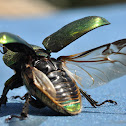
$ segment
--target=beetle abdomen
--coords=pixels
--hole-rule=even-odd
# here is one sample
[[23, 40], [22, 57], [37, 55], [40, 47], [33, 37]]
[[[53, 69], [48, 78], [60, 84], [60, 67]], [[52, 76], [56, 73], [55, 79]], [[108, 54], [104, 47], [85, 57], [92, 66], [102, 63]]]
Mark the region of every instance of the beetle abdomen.
[[36, 62], [35, 67], [45, 73], [52, 83], [53, 84], [56, 91], [56, 97], [53, 99], [57, 102], [55, 103], [60, 106], [66, 110], [67, 112], [68, 113], [72, 115], [80, 113], [81, 109], [81, 98], [79, 89], [75, 82], [72, 80], [62, 68], [62, 64], [59, 62], [53, 59], [50, 60], [50, 61], [46, 59], [47, 60], [40, 60]]

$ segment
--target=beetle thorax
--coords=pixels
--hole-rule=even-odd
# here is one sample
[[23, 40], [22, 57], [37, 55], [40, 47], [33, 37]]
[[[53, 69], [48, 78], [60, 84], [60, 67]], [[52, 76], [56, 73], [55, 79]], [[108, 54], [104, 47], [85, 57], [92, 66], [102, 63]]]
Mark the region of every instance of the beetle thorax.
[[35, 67], [47, 75], [49, 73], [53, 71], [55, 71], [59, 69], [62, 69], [61, 65], [62, 66], [61, 62], [60, 62], [55, 59], [41, 58], [40, 59], [35, 61], [34, 64]]

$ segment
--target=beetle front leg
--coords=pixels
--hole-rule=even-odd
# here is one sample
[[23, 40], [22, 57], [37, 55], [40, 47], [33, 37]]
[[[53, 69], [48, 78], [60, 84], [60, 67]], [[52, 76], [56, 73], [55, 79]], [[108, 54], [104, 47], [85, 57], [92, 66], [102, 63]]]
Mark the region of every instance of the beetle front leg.
[[112, 103], [116, 105], [117, 105], [117, 102], [112, 100], [106, 100], [99, 104], [98, 103], [98, 102], [92, 99], [90, 95], [89, 95], [80, 88], [80, 91], [82, 95], [86, 98], [93, 107], [100, 106], [106, 103], [107, 102]]
[[0, 107], [3, 103], [4, 104], [6, 105], [7, 99], [7, 94], [10, 89], [13, 90], [15, 88], [19, 88], [17, 87], [23, 86], [23, 82], [21, 77], [20, 74], [17, 73], [14, 75], [5, 82], [5, 86], [3, 90], [3, 92], [0, 99]]
[[[43, 108], [46, 106], [43, 102], [39, 101], [41, 100], [36, 99], [31, 96], [30, 99], [29, 103], [31, 103], [29, 104], [36, 108], [40, 108], [38, 109]], [[26, 93], [23, 97], [19, 96], [12, 96], [13, 100], [14, 99], [20, 98], [21, 100], [25, 100], [28, 93]]]
[[16, 117], [14, 118], [18, 118], [22, 120], [26, 118], [28, 114], [29, 107], [29, 103], [31, 96], [28, 92], [25, 96], [26, 97], [26, 101], [25, 102], [21, 113], [20, 116], [14, 115], [12, 115], [5, 120], [7, 122], [13, 118]]

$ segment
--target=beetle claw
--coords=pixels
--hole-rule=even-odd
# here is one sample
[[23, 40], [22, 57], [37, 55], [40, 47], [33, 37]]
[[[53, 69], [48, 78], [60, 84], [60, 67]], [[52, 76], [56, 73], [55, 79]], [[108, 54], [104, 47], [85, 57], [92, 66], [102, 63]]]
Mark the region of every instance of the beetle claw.
[[24, 120], [27, 116], [26, 114], [25, 116], [21, 114], [20, 116], [15, 115], [11, 115], [11, 116], [5, 119], [6, 124], [7, 123], [13, 118], [19, 118], [20, 120]]
[[27, 92], [25, 95], [21, 97], [22, 96], [12, 96], [12, 99], [17, 99], [18, 98], [22, 100], [25, 100], [27, 98], [28, 94]]
[[106, 100], [101, 103], [99, 104], [96, 104], [96, 106], [100, 106], [106, 103], [106, 102], [111, 103], [115, 105], [117, 105], [117, 102], [112, 100]]
[[22, 100], [26, 100], [25, 99], [24, 95], [23, 97], [19, 96], [14, 96], [10, 97], [13, 99], [17, 99], [18, 98]]

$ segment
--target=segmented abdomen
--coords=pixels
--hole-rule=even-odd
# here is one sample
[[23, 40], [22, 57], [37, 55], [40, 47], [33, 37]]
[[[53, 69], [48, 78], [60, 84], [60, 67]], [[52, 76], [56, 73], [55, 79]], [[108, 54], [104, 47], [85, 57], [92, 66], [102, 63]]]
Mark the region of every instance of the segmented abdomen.
[[58, 60], [52, 59], [42, 59], [35, 62], [35, 67], [45, 73], [50, 80], [54, 86], [56, 91], [56, 97], [54, 98], [56, 102], [56, 104], [64, 108], [67, 112], [68, 113], [72, 115], [72, 114], [76, 114], [80, 113], [81, 109], [81, 97], [80, 92], [78, 86], [77, 86], [75, 81], [70, 78], [62, 67], [62, 63], [57, 61]]
[[53, 84], [56, 90], [56, 101], [65, 109], [71, 114], [76, 114], [80, 112], [81, 110], [81, 98], [79, 89], [76, 84], [67, 74], [66, 72], [62, 70], [57, 70], [59, 71], [55, 71], [51, 72], [47, 75]]

